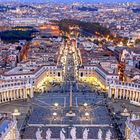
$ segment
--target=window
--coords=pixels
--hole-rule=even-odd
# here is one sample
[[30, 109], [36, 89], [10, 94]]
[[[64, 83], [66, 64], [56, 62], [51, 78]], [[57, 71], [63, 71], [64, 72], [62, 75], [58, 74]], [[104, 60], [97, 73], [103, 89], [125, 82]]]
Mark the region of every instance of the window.
[[83, 72], [82, 73], [81, 71], [80, 76], [83, 77]]
[[58, 72], [58, 77], [60, 77], [60, 72]]

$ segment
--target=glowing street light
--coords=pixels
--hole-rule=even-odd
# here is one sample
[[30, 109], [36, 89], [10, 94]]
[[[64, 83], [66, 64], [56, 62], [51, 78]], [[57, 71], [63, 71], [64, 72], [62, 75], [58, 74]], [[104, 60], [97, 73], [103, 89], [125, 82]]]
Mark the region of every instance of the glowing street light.
[[53, 116], [55, 116], [56, 118], [57, 114], [56, 111], [55, 113], [54, 111]]
[[54, 106], [57, 107], [60, 105], [58, 103], [54, 103]]
[[86, 112], [85, 113], [86, 120], [88, 120], [89, 116], [89, 114], [90, 113]]
[[14, 117], [19, 116], [21, 114], [18, 109], [14, 109], [14, 112], [12, 114]]
[[88, 111], [87, 113], [86, 111], [85, 116], [88, 117], [89, 115]]
[[86, 103], [83, 104], [85, 108], [86, 107], [89, 105]]

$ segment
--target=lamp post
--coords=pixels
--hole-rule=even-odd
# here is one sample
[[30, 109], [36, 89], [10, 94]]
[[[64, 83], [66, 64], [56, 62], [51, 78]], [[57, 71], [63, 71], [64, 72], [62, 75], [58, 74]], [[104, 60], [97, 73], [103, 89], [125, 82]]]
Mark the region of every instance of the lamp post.
[[17, 117], [21, 115], [21, 114], [18, 109], [14, 109], [14, 112], [12, 113], [13, 119], [14, 117], [17, 121]]
[[57, 114], [58, 113], [54, 112], [53, 115], [54, 120], [56, 120]]
[[13, 113], [11, 114], [14, 116], [19, 116], [21, 113], [17, 110], [19, 109], [15, 109]]
[[85, 108], [86, 107], [89, 105], [86, 103], [83, 104]]
[[89, 116], [89, 114], [90, 113], [86, 112], [85, 113], [86, 120], [88, 120]]
[[57, 103], [58, 102], [54, 103], [55, 108], [56, 108], [60, 105]]

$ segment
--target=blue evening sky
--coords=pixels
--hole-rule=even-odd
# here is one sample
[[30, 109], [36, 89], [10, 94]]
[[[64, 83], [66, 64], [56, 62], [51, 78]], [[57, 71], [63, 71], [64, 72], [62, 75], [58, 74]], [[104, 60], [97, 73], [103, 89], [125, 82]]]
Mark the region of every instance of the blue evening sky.
[[67, 3], [72, 2], [94, 2], [92, 3], [97, 2], [109, 3], [120, 2], [135, 2], [140, 3], [140, 0], [0, 0], [0, 2], [10, 1], [14, 1], [27, 2], [44, 2], [42, 3], [50, 1], [48, 2], [63, 2]]

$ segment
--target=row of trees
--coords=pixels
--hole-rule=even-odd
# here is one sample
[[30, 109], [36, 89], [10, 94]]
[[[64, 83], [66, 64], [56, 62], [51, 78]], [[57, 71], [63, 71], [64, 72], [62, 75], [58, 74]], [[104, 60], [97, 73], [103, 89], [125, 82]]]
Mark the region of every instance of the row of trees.
[[6, 30], [8, 31], [4, 31], [0, 32], [0, 37], [2, 41], [7, 42], [16, 42], [20, 40], [27, 40], [28, 41], [32, 39], [34, 37], [32, 36], [33, 34], [34, 33], [38, 31], [34, 30]]
[[67, 32], [69, 32], [69, 26], [75, 26], [75, 25], [80, 27], [80, 33], [84, 35], [91, 35], [91, 36], [95, 34], [96, 35], [109, 35], [110, 33], [109, 29], [106, 28], [102, 26], [98, 23], [94, 23], [77, 20], [69, 19], [64, 19], [58, 22], [58, 26], [60, 27], [60, 30]]
[[[64, 19], [60, 21], [55, 22], [57, 21], [53, 21], [56, 23], [57, 23], [61, 31], [69, 33], [69, 26], [79, 26], [80, 28], [80, 34], [84, 36], [91, 36], [95, 35], [104, 37], [108, 38], [108, 39], [113, 41], [115, 45], [116, 43], [116, 45], [121, 42], [122, 42], [124, 46], [126, 46], [128, 42], [129, 38], [128, 37], [124, 37], [113, 35], [108, 28], [102, 26], [98, 23], [94, 23], [77, 20], [69, 19]], [[138, 44], [140, 44], [140, 39], [137, 39], [135, 42], [136, 46]]]

